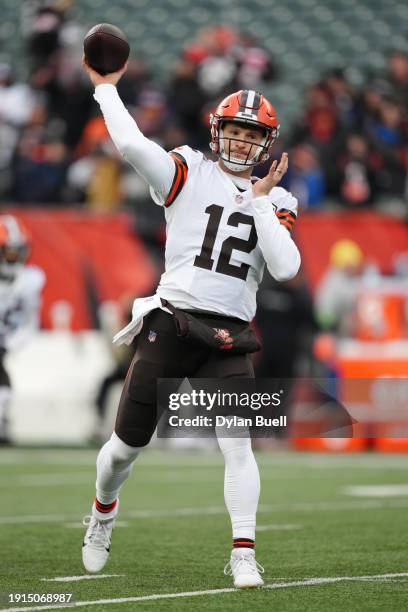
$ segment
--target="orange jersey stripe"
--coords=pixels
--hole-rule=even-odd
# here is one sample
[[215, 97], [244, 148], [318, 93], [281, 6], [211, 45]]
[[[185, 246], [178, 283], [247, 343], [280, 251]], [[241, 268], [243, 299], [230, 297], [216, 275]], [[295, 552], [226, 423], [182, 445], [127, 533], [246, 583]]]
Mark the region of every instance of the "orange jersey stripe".
[[288, 222], [285, 220], [279, 219], [280, 223], [284, 226], [290, 231], [293, 229], [293, 225]]
[[285, 209], [281, 209], [276, 213], [280, 223], [283, 225], [290, 231], [293, 229], [295, 221], [296, 221], [296, 214], [292, 211]]
[[164, 205], [166, 207], [170, 206], [178, 196], [186, 182], [188, 174], [188, 168], [187, 164], [185, 160], [180, 154], [172, 152], [171, 155], [175, 162], [175, 173], [172, 185], [169, 193]]
[[295, 221], [297, 217], [296, 218], [296, 214], [292, 211], [285, 209], [280, 209], [276, 213], [278, 217], [289, 217]]
[[278, 215], [279, 222], [280, 221], [286, 221], [286, 222], [291, 224], [292, 226], [296, 224], [292, 218], [293, 217], [289, 217], [285, 215]]

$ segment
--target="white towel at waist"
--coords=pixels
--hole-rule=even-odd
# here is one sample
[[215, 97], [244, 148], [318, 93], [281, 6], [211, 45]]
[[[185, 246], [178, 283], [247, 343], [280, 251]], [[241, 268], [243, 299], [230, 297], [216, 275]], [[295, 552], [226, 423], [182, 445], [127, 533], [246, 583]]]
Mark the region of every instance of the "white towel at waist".
[[130, 323], [123, 328], [114, 336], [113, 341], [114, 344], [119, 345], [124, 343], [130, 345], [135, 337], [139, 334], [142, 328], [144, 317], [153, 310], [159, 308], [170, 314], [171, 314], [169, 310], [162, 306], [161, 299], [156, 293], [156, 295], [143, 298], [139, 298], [134, 301], [132, 309], [132, 319]]

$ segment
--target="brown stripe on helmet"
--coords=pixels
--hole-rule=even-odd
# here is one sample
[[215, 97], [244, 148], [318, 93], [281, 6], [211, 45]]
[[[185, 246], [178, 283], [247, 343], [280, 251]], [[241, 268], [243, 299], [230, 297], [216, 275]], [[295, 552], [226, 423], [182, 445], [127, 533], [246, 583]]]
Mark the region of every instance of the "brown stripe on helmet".
[[246, 106], [248, 98], [249, 92], [248, 90], [243, 90], [239, 98], [239, 112], [243, 112], [242, 113], [246, 112], [246, 110], [247, 106]]
[[255, 92], [255, 96], [253, 104], [253, 108], [257, 110], [259, 109], [261, 102], [261, 94], [260, 94], [257, 92]]

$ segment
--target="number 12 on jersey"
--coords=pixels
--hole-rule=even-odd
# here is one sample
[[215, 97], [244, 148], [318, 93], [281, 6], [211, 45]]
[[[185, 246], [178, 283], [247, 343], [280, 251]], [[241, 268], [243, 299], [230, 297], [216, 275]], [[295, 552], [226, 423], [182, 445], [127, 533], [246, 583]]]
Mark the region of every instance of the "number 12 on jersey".
[[[256, 247], [257, 241], [257, 236], [253, 217], [239, 212], [234, 212], [229, 217], [227, 222], [230, 227], [237, 227], [242, 224], [249, 225], [251, 229], [248, 239], [244, 239], [231, 236], [223, 241], [215, 272], [241, 279], [245, 281], [247, 277], [250, 265], [245, 263], [238, 265], [234, 265], [230, 262], [231, 256], [233, 250], [249, 253]], [[214, 245], [224, 209], [221, 205], [211, 204], [204, 210], [209, 216], [208, 222], [200, 254], [195, 257], [194, 266], [208, 270], [213, 270], [215, 261], [212, 257]]]

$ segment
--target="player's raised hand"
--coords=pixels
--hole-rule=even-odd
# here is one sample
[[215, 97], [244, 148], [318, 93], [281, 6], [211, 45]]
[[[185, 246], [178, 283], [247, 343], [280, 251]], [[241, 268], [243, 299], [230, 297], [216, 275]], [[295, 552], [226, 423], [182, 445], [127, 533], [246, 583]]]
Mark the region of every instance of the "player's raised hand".
[[83, 66], [89, 77], [94, 86], [107, 83], [115, 86], [126, 71], [128, 67], [128, 62], [126, 62], [122, 68], [116, 72], [111, 73], [103, 76], [91, 68], [87, 63], [83, 55], [82, 62]]
[[260, 197], [268, 194], [271, 190], [274, 187], [278, 184], [286, 172], [288, 168], [288, 154], [284, 151], [278, 165], [278, 160], [273, 161], [270, 167], [268, 174], [263, 178], [255, 182], [252, 187], [254, 197]]

